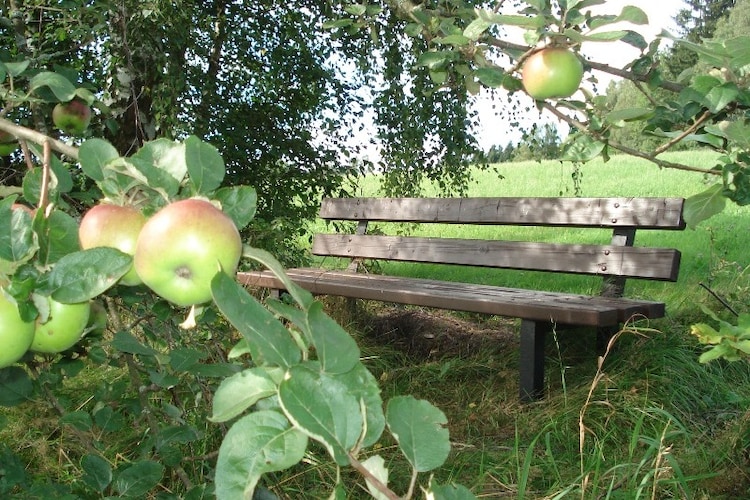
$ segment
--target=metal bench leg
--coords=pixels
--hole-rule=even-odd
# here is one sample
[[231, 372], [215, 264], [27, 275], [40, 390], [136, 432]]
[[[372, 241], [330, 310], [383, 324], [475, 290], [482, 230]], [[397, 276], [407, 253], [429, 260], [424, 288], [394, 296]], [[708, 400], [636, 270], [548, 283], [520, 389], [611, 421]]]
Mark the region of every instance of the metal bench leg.
[[520, 335], [520, 398], [522, 402], [530, 402], [540, 399], [544, 392], [544, 378], [545, 344], [546, 333], [550, 330], [551, 326], [550, 322], [542, 322], [522, 319]]

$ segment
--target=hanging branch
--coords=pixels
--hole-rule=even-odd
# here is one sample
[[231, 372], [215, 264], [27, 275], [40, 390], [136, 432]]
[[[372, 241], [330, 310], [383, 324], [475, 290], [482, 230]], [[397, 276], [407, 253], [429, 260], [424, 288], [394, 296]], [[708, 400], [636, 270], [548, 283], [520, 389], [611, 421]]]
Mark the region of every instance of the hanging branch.
[[42, 145], [49, 143], [50, 150], [54, 150], [71, 158], [78, 161], [78, 148], [67, 144], [63, 142], [31, 129], [17, 125], [11, 121], [4, 118], [0, 118], [0, 130], [11, 134], [20, 140], [25, 140]]
[[564, 122], [597, 140], [606, 144], [610, 147], [629, 155], [647, 160], [655, 164], [660, 167], [712, 175], [721, 175], [720, 171], [691, 166], [672, 162], [660, 159], [655, 156], [660, 152], [648, 153], [611, 141], [600, 134], [590, 129], [582, 122], [563, 113], [554, 106], [544, 101], [540, 106], [551, 113], [556, 117]]

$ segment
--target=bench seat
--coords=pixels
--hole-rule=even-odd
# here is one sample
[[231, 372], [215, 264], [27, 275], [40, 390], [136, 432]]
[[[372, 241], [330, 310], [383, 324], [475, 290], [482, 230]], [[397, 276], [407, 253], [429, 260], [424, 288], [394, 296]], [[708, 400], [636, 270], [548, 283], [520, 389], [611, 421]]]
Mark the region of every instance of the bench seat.
[[[338, 296], [427, 307], [496, 315], [566, 325], [576, 325], [603, 328], [625, 323], [634, 317], [659, 318], [664, 316], [666, 306], [661, 302], [554, 292], [550, 292], [468, 283], [450, 282], [420, 278], [401, 277], [371, 274], [341, 270], [328, 270], [317, 268], [295, 268], [286, 271], [293, 281], [313, 294]], [[260, 288], [279, 289], [284, 287], [270, 270], [251, 273], [239, 273], [239, 280], [243, 285]]]

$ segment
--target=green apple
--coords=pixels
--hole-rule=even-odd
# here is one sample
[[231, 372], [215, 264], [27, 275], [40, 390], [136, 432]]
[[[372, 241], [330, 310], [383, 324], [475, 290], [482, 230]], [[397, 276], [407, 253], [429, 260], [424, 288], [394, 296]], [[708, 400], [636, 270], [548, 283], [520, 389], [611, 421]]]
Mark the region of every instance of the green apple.
[[523, 65], [522, 72], [522, 83], [527, 93], [536, 100], [542, 100], [550, 98], [562, 98], [569, 97], [577, 91], [583, 77], [583, 66], [579, 57], [571, 50], [561, 47], [549, 47], [537, 51], [527, 58]]
[[45, 322], [37, 320], [30, 349], [34, 352], [52, 354], [62, 352], [72, 347], [81, 339], [89, 320], [91, 309], [90, 301], [70, 304], [63, 304], [49, 297], [49, 315]]
[[4, 368], [11, 365], [21, 359], [30, 347], [34, 337], [34, 321], [27, 322], [23, 321], [19, 313], [17, 304], [5, 291], [0, 289], [0, 368]]
[[169, 204], [151, 217], [142, 228], [137, 242], [134, 261], [136, 270], [142, 281], [158, 295], [179, 306], [190, 306], [211, 301], [210, 282], [220, 269], [231, 275], [235, 273], [242, 251], [242, 241], [236, 226], [230, 218], [210, 202], [202, 199], [186, 199]]
[[[82, 250], [97, 247], [110, 247], [115, 248], [129, 255], [134, 256], [138, 236], [147, 219], [140, 211], [133, 207], [108, 204], [99, 204], [90, 209], [82, 218], [79, 228], [79, 240]], [[132, 266], [129, 271], [119, 280], [120, 284], [131, 286], [138, 285], [142, 283], [135, 270]]]
[[53, 122], [57, 128], [66, 133], [72, 135], [82, 135], [89, 125], [91, 120], [91, 109], [87, 103], [79, 99], [74, 99], [66, 103], [60, 103], [56, 104], [53, 110], [52, 115]]

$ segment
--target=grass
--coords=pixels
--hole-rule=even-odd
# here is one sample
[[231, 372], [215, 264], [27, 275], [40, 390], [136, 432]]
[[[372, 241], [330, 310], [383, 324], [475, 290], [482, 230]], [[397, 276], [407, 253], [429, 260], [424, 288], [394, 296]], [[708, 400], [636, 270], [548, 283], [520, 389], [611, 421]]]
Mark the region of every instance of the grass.
[[[602, 367], [596, 366], [592, 332], [556, 332], [548, 346], [548, 397], [539, 403], [524, 406], [517, 403], [517, 322], [457, 313], [426, 312], [418, 321], [396, 321], [386, 327], [386, 336], [379, 325], [385, 313], [377, 304], [365, 304], [350, 325], [370, 360], [370, 367], [384, 383], [384, 396], [407, 393], [433, 401], [447, 413], [455, 447], [450, 461], [436, 476], [443, 481], [455, 480], [471, 487], [482, 498], [743, 498], [750, 494], [750, 461], [744, 451], [750, 444], [750, 366], [746, 363], [699, 365], [700, 348], [689, 334], [689, 324], [705, 320], [699, 306], [727, 312], [700, 284], [707, 286], [741, 310], [748, 310], [750, 209], [729, 205], [726, 210], [695, 228], [680, 232], [650, 231], [637, 235], [636, 243], [679, 248], [683, 255], [680, 277], [677, 283], [628, 282], [627, 294], [666, 301], [669, 316], [649, 324], [628, 325]], [[496, 166], [496, 171], [479, 172], [468, 196], [692, 196], [707, 188], [707, 180], [691, 172], [661, 169], [633, 158], [615, 157], [607, 163], [595, 162], [576, 168], [556, 162], [524, 162]], [[598, 289], [600, 281], [596, 278], [456, 267], [387, 263], [380, 268], [386, 273], [527, 287], [587, 292]], [[440, 226], [415, 231], [448, 237], [529, 239], [548, 236], [538, 229]], [[671, 161], [702, 167], [711, 166], [711, 152], [684, 152], [664, 156]], [[463, 349], [445, 348], [439, 337], [452, 337], [461, 328], [471, 331]], [[377, 178], [364, 183], [360, 195], [377, 197]], [[563, 237], [571, 242], [587, 238], [582, 231], [570, 230]], [[428, 318], [449, 318], [430, 328]], [[408, 308], [397, 308], [397, 315], [407, 316]], [[593, 237], [609, 240], [608, 231]]]
[[[627, 293], [667, 301], [669, 316], [656, 322], [627, 325], [602, 364], [597, 364], [593, 331], [553, 331], [547, 346], [547, 398], [526, 406], [518, 402], [518, 322], [511, 319], [393, 306], [325, 298], [327, 309], [359, 342], [365, 363], [381, 383], [383, 399], [407, 393], [434, 403], [447, 414], [453, 449], [448, 462], [434, 473], [438, 482], [461, 482], [481, 498], [606, 498], [611, 499], [662, 498], [729, 499], [750, 497], [750, 364], [742, 362], [699, 365], [700, 348], [688, 333], [691, 323], [706, 320], [698, 305], [725, 312], [719, 303], [698, 284], [704, 283], [740, 310], [750, 310], [749, 234], [750, 210], [733, 206], [694, 230], [672, 233], [655, 231], [648, 243], [679, 248], [684, 256], [678, 283], [643, 284], [630, 280]], [[573, 185], [571, 167], [555, 162], [526, 162], [497, 166], [497, 173], [481, 172], [468, 194], [479, 196], [560, 196], [691, 196], [705, 186], [699, 175], [661, 169], [630, 159], [616, 157], [606, 164], [594, 163], [580, 167], [578, 187]], [[55, 413], [42, 402], [0, 411], [0, 452], [5, 443], [24, 459], [28, 473], [66, 484], [81, 480], [67, 426], [61, 426]], [[385, 271], [406, 274], [422, 268], [436, 278], [587, 291], [598, 287], [598, 280], [520, 273], [489, 273], [485, 270], [389, 264]], [[285, 472], [269, 474], [263, 483], [284, 498], [327, 498], [338, 473], [323, 450], [314, 449], [302, 465]], [[127, 384], [125, 373], [93, 369], [90, 374], [65, 381], [62, 397], [73, 408], [90, 405], [89, 396], [106, 384]], [[375, 452], [384, 457], [391, 470], [391, 483], [399, 493], [408, 482], [408, 469], [387, 438]], [[110, 448], [137, 451], [142, 436], [130, 436], [124, 431], [108, 435]], [[217, 444], [214, 425], [197, 420], [193, 423], [214, 440], [204, 439], [194, 455], [210, 457]], [[711, 165], [710, 153], [681, 153], [668, 159], [701, 166]], [[447, 235], [483, 238], [500, 236], [453, 226], [440, 228]], [[348, 498], [367, 498], [354, 475], [346, 471]], [[197, 484], [211, 467], [191, 462], [197, 472], [187, 471]], [[377, 179], [367, 179], [361, 194], [376, 195]], [[181, 398], [196, 415], [201, 408], [197, 396]], [[527, 236], [510, 229], [502, 237], [521, 238]], [[575, 242], [582, 235], [571, 231], [566, 237]]]

